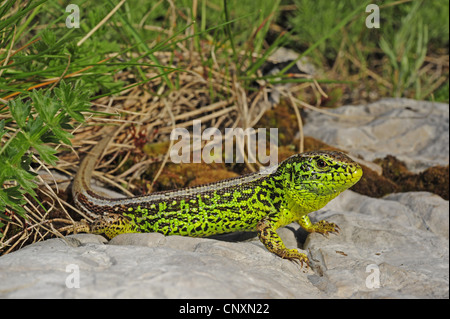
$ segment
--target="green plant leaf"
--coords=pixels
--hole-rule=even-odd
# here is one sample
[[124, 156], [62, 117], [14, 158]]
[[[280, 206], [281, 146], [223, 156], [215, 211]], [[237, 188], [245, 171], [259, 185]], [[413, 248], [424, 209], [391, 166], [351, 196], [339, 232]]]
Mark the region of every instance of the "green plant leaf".
[[61, 103], [61, 106], [71, 117], [80, 122], [84, 122], [84, 117], [81, 112], [88, 111], [90, 107], [89, 99], [90, 91], [84, 90], [82, 82], [76, 82], [73, 87], [61, 80], [60, 87], [54, 89], [56, 95]]
[[24, 128], [26, 124], [27, 118], [29, 116], [31, 109], [31, 105], [29, 101], [23, 102], [20, 100], [12, 100], [8, 102], [8, 106], [10, 107], [12, 117], [20, 128]]
[[58, 158], [54, 155], [58, 152], [55, 149], [45, 144], [41, 144], [40, 142], [36, 142], [31, 144], [36, 150], [39, 154], [40, 157], [47, 163], [52, 164], [50, 165], [55, 165]]

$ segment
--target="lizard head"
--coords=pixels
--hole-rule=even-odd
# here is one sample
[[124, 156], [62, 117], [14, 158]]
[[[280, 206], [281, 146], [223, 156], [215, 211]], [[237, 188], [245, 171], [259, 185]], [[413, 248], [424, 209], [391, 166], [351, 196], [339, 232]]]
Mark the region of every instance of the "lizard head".
[[324, 206], [330, 200], [359, 181], [363, 173], [360, 165], [355, 162], [346, 155], [340, 152], [332, 151], [315, 151], [294, 155], [289, 158], [280, 164], [278, 171], [283, 178], [283, 183], [289, 194], [289, 197], [298, 204], [302, 206], [308, 205], [310, 209], [316, 210]]

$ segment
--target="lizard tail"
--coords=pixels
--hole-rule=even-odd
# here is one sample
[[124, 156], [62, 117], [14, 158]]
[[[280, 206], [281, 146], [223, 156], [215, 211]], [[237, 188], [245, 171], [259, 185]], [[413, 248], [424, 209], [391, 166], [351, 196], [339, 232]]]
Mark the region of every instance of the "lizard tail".
[[72, 189], [72, 195], [75, 200], [79, 194], [88, 191], [92, 191], [90, 182], [97, 160], [99, 159], [114, 135], [115, 130], [110, 130], [104, 138], [97, 143], [88, 153], [85, 158], [81, 163], [78, 170], [73, 182]]

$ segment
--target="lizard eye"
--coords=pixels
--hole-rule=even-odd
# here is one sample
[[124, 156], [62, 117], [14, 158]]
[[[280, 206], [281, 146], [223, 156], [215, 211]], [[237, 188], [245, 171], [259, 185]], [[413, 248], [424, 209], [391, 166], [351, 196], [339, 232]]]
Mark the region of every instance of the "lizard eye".
[[322, 168], [326, 167], [327, 165], [327, 164], [324, 160], [320, 159], [315, 163], [317, 163], [317, 167]]

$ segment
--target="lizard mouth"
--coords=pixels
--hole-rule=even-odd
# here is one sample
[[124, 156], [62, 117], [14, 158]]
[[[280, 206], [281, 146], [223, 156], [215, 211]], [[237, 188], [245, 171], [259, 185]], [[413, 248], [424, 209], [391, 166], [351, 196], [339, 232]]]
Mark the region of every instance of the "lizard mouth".
[[337, 177], [337, 180], [340, 181], [339, 185], [344, 188], [348, 188], [352, 186], [358, 182], [361, 178], [363, 174], [363, 172], [360, 166], [358, 165], [355, 169], [349, 172], [350, 173], [339, 174], [339, 177]]
[[315, 193], [317, 195], [326, 195], [338, 193], [342, 192], [355, 184], [359, 181], [363, 174], [362, 168], [358, 166], [353, 170], [347, 173], [339, 173], [327, 176], [321, 179], [313, 180], [310, 181], [304, 185], [299, 185], [296, 189], [308, 189], [311, 193]]

